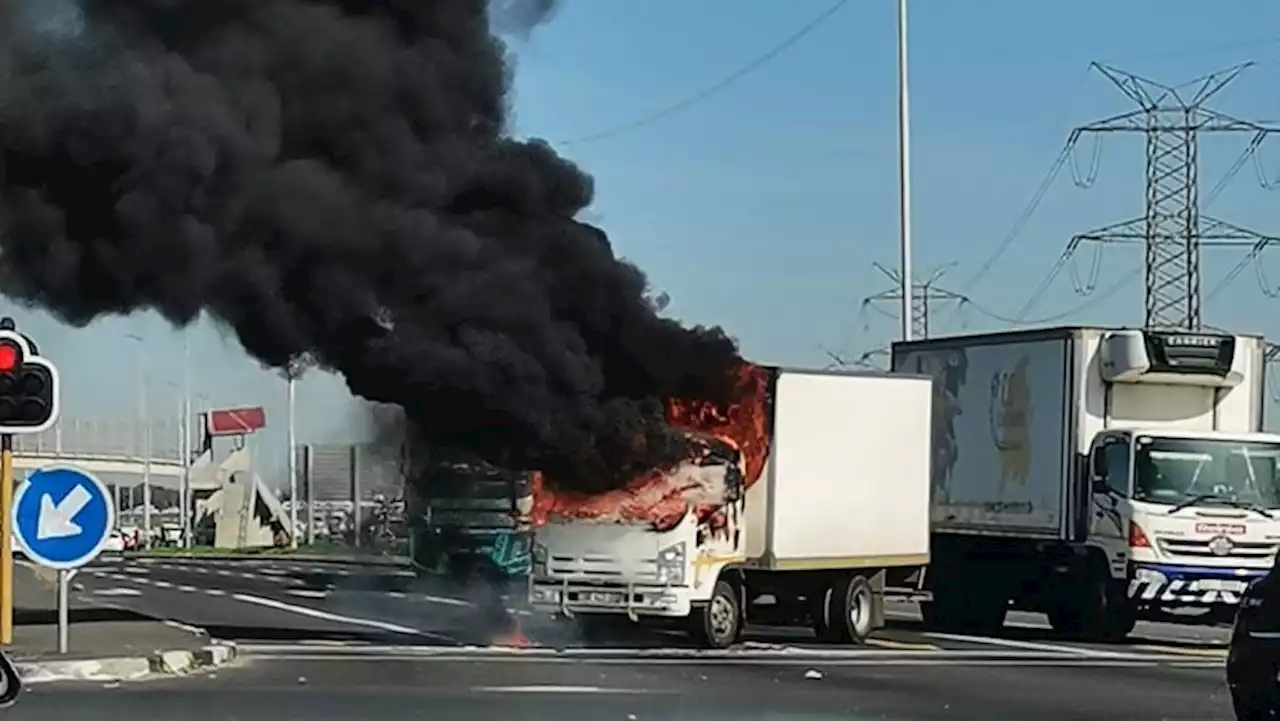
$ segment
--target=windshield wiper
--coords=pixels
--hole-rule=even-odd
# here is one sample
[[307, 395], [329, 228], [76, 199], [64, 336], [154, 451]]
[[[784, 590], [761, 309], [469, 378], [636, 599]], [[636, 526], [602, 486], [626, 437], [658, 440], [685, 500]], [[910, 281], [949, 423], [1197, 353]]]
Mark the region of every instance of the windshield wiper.
[[1212, 493], [1204, 493], [1189, 498], [1169, 509], [1168, 514], [1172, 514], [1189, 507], [1197, 505], [1210, 500], [1240, 509], [1253, 511], [1269, 519], [1275, 517], [1270, 512], [1263, 508], [1254, 504], [1245, 503], [1231, 499]]

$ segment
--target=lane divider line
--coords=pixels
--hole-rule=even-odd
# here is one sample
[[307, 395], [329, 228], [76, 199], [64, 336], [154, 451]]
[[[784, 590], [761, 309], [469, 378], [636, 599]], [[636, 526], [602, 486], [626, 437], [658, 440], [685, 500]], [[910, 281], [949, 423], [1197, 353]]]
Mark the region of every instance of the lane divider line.
[[1075, 655], [1097, 658], [1110, 658], [1115, 659], [1134, 658], [1136, 654], [1131, 654], [1055, 644], [1031, 642], [987, 637], [935, 632], [929, 632], [924, 635], [938, 640], [997, 646], [1019, 649]]
[[439, 639], [454, 643], [459, 643], [456, 639], [445, 634], [435, 633], [387, 622], [371, 619], [340, 615], [311, 608], [287, 603], [277, 600], [239, 593], [230, 595], [235, 600], [313, 618], [351, 625], [362, 626], [407, 635]]
[[1224, 647], [1200, 647], [1202, 648], [1141, 644], [1134, 644], [1130, 648], [1164, 654], [1171, 654], [1207, 658], [1225, 658], [1228, 650]]

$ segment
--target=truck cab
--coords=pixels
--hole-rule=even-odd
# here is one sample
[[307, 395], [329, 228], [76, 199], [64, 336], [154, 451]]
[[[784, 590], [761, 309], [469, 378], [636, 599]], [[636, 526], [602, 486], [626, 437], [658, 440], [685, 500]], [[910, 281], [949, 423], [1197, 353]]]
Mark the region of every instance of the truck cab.
[[1107, 554], [1114, 576], [1124, 575], [1128, 582], [1128, 595], [1142, 616], [1160, 616], [1178, 608], [1203, 610], [1207, 620], [1227, 621], [1248, 584], [1263, 575], [1273, 564], [1280, 541], [1280, 479], [1276, 470], [1280, 459], [1280, 436], [1260, 433], [1229, 434], [1155, 429], [1105, 431], [1097, 437], [1090, 463], [1094, 506], [1090, 537]]
[[477, 577], [501, 584], [524, 579], [530, 568], [533, 531], [529, 516], [535, 487], [534, 474], [506, 470], [479, 461], [418, 457], [411, 466], [412, 480], [409, 484], [407, 516], [410, 532], [410, 555], [419, 573], [462, 580]]
[[1174, 332], [1117, 331], [1102, 338], [1097, 352], [1103, 413], [1089, 420], [1099, 426], [1092, 439], [1087, 469], [1093, 506], [1088, 539], [1106, 555], [1113, 578], [1126, 580], [1126, 595], [1138, 617], [1157, 618], [1170, 616], [1215, 622], [1229, 620], [1246, 586], [1272, 566], [1280, 541], [1280, 436], [1260, 432], [1264, 369], [1259, 338]]

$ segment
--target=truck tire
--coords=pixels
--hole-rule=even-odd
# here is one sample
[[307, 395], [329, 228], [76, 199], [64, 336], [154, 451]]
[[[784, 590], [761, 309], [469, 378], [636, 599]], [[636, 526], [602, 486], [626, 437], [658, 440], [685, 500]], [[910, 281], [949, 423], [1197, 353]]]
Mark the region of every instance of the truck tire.
[[699, 646], [712, 649], [724, 649], [730, 647], [739, 639], [743, 626], [743, 613], [738, 592], [732, 584], [724, 580], [718, 580], [711, 598], [705, 603], [696, 605], [689, 616], [690, 635]]
[[926, 627], [942, 631], [976, 633], [994, 633], [1003, 628], [1008, 609], [1008, 599], [1004, 586], [988, 583], [971, 583], [966, 586], [961, 578], [952, 582], [935, 582], [932, 601], [920, 603], [922, 621]]
[[633, 631], [630, 621], [625, 617], [620, 618], [612, 615], [598, 614], [581, 614], [574, 617], [574, 626], [581, 641], [589, 645], [607, 645], [627, 640], [628, 633]]
[[870, 582], [865, 576], [855, 574], [837, 580], [825, 588], [818, 598], [813, 619], [815, 633], [820, 641], [838, 644], [863, 644], [874, 629], [876, 597]]
[[1055, 631], [1087, 641], [1110, 643], [1123, 642], [1133, 630], [1137, 619], [1136, 610], [1126, 595], [1123, 583], [1117, 582], [1102, 572], [1095, 571], [1048, 610], [1049, 623]]

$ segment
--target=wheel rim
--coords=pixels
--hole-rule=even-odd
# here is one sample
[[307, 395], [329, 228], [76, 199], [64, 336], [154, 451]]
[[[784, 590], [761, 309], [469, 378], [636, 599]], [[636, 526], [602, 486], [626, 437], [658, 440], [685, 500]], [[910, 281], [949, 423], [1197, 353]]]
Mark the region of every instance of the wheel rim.
[[722, 595], [717, 595], [712, 599], [709, 617], [712, 635], [718, 639], [723, 639], [733, 634], [735, 625], [735, 611], [732, 601]]
[[856, 635], [861, 637], [867, 632], [870, 621], [870, 604], [866, 594], [860, 589], [854, 589], [849, 600], [849, 622]]

